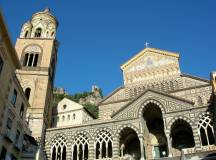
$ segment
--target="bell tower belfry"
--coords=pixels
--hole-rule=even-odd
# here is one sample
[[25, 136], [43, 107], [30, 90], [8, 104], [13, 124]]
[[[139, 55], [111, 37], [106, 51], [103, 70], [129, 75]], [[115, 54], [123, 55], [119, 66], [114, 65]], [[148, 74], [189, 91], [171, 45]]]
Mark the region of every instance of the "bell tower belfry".
[[46, 9], [43, 11], [33, 14], [32, 18], [23, 25], [20, 35], [16, 42], [16, 46], [15, 46], [20, 62], [22, 66], [22, 69], [16, 71], [17, 76], [29, 101], [31, 107], [28, 109], [27, 114], [28, 119], [27, 120], [33, 136], [41, 143], [43, 143], [43, 137], [46, 128], [50, 125], [51, 117], [51, 105], [53, 84], [57, 59], [58, 42], [56, 39], [56, 32], [58, 25], [56, 18], [52, 15], [49, 9]]

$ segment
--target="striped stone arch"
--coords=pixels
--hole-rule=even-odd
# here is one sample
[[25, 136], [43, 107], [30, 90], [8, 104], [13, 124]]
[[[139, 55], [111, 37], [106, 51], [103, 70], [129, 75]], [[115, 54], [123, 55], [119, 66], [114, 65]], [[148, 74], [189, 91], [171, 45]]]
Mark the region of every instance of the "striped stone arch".
[[67, 142], [68, 144], [67, 138], [68, 137], [64, 135], [66, 134], [60, 134], [62, 133], [54, 135], [50, 148], [50, 154], [49, 152], [50, 159], [54, 160], [57, 159], [66, 159], [67, 151], [67, 146], [68, 148]]
[[95, 158], [98, 159], [106, 158], [108, 159], [112, 158], [113, 154], [113, 143], [114, 135], [111, 129], [107, 128], [99, 128], [99, 129], [95, 131], [94, 136], [94, 142], [95, 154]]
[[84, 130], [79, 130], [81, 131], [77, 131], [72, 135], [71, 139], [72, 141], [70, 142], [73, 142], [78, 135], [82, 134], [86, 136], [90, 139], [92, 138], [90, 134], [86, 131]]
[[52, 144], [54, 141], [60, 137], [64, 137], [67, 142], [68, 142], [68, 138], [66, 134], [64, 133], [59, 133], [55, 134], [52, 138], [49, 139], [51, 139], [50, 143]]
[[162, 104], [156, 100], [152, 99], [149, 99], [147, 100], [143, 103], [139, 109], [138, 113], [138, 117], [141, 118], [143, 114], [143, 111], [148, 104], [152, 103], [158, 106], [160, 109], [163, 115], [164, 113], [165, 115], [165, 110]]
[[88, 132], [81, 130], [83, 131], [78, 131], [74, 134], [73, 135], [71, 139], [72, 139], [71, 151], [72, 155], [72, 159], [88, 159], [89, 155], [88, 151], [89, 149], [89, 141], [91, 137], [89, 133]]
[[170, 130], [173, 124], [178, 120], [183, 120], [187, 122], [190, 126], [192, 129], [193, 127], [194, 122], [192, 120], [185, 116], [179, 115], [174, 117], [173, 117], [169, 122], [167, 126], [168, 130]]
[[92, 137], [93, 140], [95, 140], [97, 136], [101, 131], [105, 131], [109, 132], [113, 137], [114, 135], [113, 131], [109, 128], [107, 127], [102, 127], [104, 128], [100, 128], [95, 131]]
[[130, 128], [136, 132], [138, 136], [140, 134], [139, 129], [135, 126], [131, 124], [124, 124], [122, 125], [118, 128], [116, 132], [116, 136], [119, 137], [121, 132], [124, 128]]

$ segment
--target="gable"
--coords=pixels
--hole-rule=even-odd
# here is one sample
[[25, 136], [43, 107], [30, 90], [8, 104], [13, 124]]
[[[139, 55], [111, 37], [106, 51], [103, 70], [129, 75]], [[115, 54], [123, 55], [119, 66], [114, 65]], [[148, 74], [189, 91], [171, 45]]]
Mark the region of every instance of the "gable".
[[57, 111], [58, 113], [63, 112], [65, 112], [75, 110], [79, 110], [83, 109], [83, 106], [69, 99], [65, 98], [59, 102], [57, 107]]
[[146, 48], [121, 66], [124, 76], [125, 84], [127, 83], [131, 83], [144, 80], [145, 79], [157, 76], [158, 75], [166, 76], [171, 75], [175, 75], [180, 73], [179, 64], [179, 55], [175, 53], [164, 51], [159, 50], [151, 48]]
[[142, 109], [148, 101], [153, 102], [154, 102], [159, 106], [161, 107], [162, 113], [166, 113], [173, 112], [181, 110], [185, 110], [190, 109], [194, 107], [193, 102], [177, 97], [164, 93], [152, 90], [147, 90], [144, 92], [132, 101], [126, 105], [124, 106], [111, 116], [114, 119], [118, 120], [125, 119], [138, 118], [140, 113], [142, 110]]

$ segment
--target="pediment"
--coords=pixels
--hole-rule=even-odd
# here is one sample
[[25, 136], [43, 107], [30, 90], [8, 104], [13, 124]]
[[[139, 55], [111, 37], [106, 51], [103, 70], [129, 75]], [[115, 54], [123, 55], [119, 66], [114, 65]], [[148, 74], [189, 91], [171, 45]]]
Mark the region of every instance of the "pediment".
[[147, 69], [151, 69], [157, 67], [159, 67], [175, 63], [177, 62], [178, 64], [179, 55], [176, 53], [165, 51], [160, 50], [151, 48], [147, 48], [143, 50], [136, 55], [121, 66], [121, 69], [125, 72], [133, 72]]
[[121, 108], [110, 117], [113, 117], [111, 118], [116, 120], [127, 119], [137, 118], [140, 116], [140, 112], [142, 112], [142, 110], [148, 102], [153, 102], [157, 104], [161, 109], [162, 113], [164, 114], [177, 111], [190, 109], [194, 107], [193, 102], [189, 101], [188, 100], [173, 96], [169, 94], [160, 92], [154, 90], [148, 89], [141, 94], [129, 103]]

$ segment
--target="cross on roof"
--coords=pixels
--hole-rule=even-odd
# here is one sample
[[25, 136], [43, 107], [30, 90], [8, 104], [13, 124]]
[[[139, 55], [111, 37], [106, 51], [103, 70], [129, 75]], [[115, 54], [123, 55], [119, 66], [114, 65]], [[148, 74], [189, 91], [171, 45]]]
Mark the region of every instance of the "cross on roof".
[[149, 47], [149, 43], [147, 42], [145, 42], [145, 48], [148, 48]]

